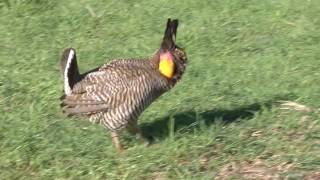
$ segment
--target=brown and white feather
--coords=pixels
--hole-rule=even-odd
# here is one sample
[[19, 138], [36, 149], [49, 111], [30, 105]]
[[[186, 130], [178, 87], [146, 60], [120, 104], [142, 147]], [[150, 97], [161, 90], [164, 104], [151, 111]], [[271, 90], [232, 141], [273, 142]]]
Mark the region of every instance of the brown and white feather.
[[[65, 50], [61, 59], [61, 67], [63, 72], [65, 93], [62, 99], [62, 107], [64, 112], [71, 116], [88, 116], [91, 122], [99, 123], [113, 131], [117, 131], [127, 127], [133, 122], [137, 121], [140, 114], [156, 99], [175, 85], [185, 71], [185, 66], [187, 59], [184, 51], [175, 45], [175, 39], [177, 24], [177, 20], [170, 21], [169, 19], [161, 48], [154, 53], [151, 57], [144, 59], [120, 59], [116, 60], [83, 74], [79, 74], [75, 50], [71, 48]], [[175, 58], [175, 73], [171, 80], [159, 73], [159, 56], [161, 51], [166, 48], [171, 52]]]

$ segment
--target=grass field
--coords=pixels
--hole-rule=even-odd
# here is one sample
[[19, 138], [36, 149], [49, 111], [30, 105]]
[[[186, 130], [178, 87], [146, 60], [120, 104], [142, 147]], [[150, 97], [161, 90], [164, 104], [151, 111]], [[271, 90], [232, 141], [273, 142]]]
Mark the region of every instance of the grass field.
[[[229, 0], [181, 1], [154, 0], [150, 1], [124, 1], [56, 0], [1, 0], [0, 6], [0, 179], [206, 179], [270, 178], [275, 179], [287, 178], [296, 179], [306, 178], [313, 179], [320, 178], [320, 49], [320, 1], [279, 0], [259, 1], [252, 0], [238, 1]], [[123, 142], [128, 148], [124, 154], [118, 154], [113, 147], [109, 133], [104, 128], [81, 119], [66, 118], [59, 108], [59, 98], [62, 93], [62, 83], [59, 67], [59, 59], [63, 49], [70, 46], [76, 48], [79, 62], [82, 72], [95, 67], [118, 57], [141, 57], [150, 55], [159, 47], [167, 17], [180, 19], [177, 40], [178, 44], [187, 50], [189, 61], [187, 71], [181, 82], [173, 89], [155, 102], [142, 115], [139, 122], [144, 132], [155, 138], [155, 143], [147, 148], [140, 144], [128, 134], [123, 133]]]

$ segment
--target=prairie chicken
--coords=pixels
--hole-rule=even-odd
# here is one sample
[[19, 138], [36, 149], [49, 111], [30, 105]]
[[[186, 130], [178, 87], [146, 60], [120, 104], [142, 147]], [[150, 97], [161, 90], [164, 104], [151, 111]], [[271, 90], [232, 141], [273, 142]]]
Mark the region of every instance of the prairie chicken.
[[109, 63], [82, 74], [79, 73], [75, 49], [69, 48], [64, 50], [61, 60], [61, 65], [64, 82], [64, 93], [61, 105], [64, 113], [70, 116], [84, 116], [88, 117], [90, 121], [98, 123], [111, 130], [112, 140], [113, 144], [118, 150], [122, 150], [123, 148], [118, 135], [120, 131], [125, 128], [145, 142], [148, 142], [142, 135], [137, 125], [137, 120], [140, 114], [156, 99], [161, 95], [173, 87], [182, 76], [185, 70], [187, 59], [185, 51], [177, 46], [175, 43], [178, 20], [172, 20], [168, 19], [166, 28], [162, 42], [159, 48], [151, 57], [142, 59], [116, 59]]

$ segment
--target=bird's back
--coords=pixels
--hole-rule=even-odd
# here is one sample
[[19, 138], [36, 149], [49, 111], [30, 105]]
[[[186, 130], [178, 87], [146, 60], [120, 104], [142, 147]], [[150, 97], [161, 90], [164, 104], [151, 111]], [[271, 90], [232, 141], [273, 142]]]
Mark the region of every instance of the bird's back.
[[65, 107], [64, 108], [65, 112], [71, 115], [85, 115], [89, 116], [91, 121], [100, 123], [112, 130], [117, 130], [125, 127], [132, 121], [136, 121], [138, 117], [148, 105], [149, 105], [158, 97], [167, 90], [169, 89], [167, 79], [160, 74], [152, 65], [149, 60], [115, 60], [109, 64], [102, 66], [95, 71], [88, 73], [77, 83], [73, 87], [71, 95], [65, 96], [64, 103]]

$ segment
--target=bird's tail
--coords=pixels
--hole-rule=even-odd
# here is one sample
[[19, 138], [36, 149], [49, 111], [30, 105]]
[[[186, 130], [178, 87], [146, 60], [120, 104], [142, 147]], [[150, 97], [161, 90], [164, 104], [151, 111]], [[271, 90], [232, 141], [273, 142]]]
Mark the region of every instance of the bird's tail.
[[80, 79], [80, 74], [78, 68], [76, 54], [75, 50], [72, 48], [69, 48], [65, 49], [62, 55], [60, 63], [61, 67], [61, 71], [63, 76], [64, 84], [64, 89], [65, 95], [70, 95], [73, 87]]
[[176, 36], [178, 24], [178, 19], [171, 20], [170, 17], [167, 22], [167, 24], [163, 39], [162, 43], [161, 44], [161, 49], [165, 51], [167, 50], [171, 51], [174, 50], [175, 46]]

